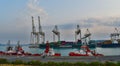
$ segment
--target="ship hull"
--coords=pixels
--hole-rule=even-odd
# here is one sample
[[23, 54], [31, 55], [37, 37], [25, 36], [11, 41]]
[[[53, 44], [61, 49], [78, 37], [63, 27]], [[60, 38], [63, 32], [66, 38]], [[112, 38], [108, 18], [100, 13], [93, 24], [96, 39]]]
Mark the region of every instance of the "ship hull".
[[30, 43], [29, 48], [39, 48], [39, 44], [31, 44]]
[[[51, 48], [79, 48], [83, 45], [77, 44], [73, 44], [75, 45], [50, 45]], [[46, 48], [46, 45], [44, 44], [39, 44], [39, 48]], [[92, 44], [90, 45], [86, 45], [90, 48], [96, 48], [96, 45]]]
[[113, 48], [120, 47], [120, 43], [118, 44], [98, 44], [97, 47], [108, 48]]

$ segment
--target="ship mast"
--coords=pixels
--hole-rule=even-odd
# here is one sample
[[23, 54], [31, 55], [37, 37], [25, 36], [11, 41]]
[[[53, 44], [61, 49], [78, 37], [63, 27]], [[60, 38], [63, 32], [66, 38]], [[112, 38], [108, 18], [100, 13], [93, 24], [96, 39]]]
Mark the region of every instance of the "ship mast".
[[75, 41], [77, 42], [78, 41], [77, 36], [79, 35], [81, 41], [81, 30], [78, 24], [77, 26], [77, 30], [75, 32]]
[[56, 24], [53, 30], [52, 29], [53, 35], [53, 42], [55, 42], [55, 34], [58, 38], [58, 41], [60, 41], [60, 33]]

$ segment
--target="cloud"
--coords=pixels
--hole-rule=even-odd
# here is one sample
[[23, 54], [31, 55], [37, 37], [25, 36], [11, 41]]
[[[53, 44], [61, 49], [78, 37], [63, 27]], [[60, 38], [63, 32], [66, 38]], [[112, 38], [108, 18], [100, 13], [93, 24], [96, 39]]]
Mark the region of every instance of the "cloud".
[[89, 23], [93, 25], [95, 24], [96, 25], [102, 26], [115, 27], [119, 27], [120, 25], [120, 17], [109, 17], [105, 18], [89, 18], [81, 21], [87, 22], [85, 23]]
[[26, 8], [25, 6], [24, 9], [19, 11], [16, 15], [12, 16], [13, 17], [9, 19], [11, 20], [6, 20], [5, 23], [3, 23], [1, 27], [3, 28], [0, 28], [1, 32], [0, 36], [2, 37], [0, 37], [1, 39], [0, 38], [1, 43], [6, 43], [8, 39], [9, 40], [12, 40], [12, 43], [16, 43], [16, 41], [20, 40], [22, 42], [26, 43], [30, 43], [30, 32], [32, 31], [32, 27], [31, 16], [34, 16], [36, 19], [35, 19], [35, 23], [39, 24], [38, 23], [38, 22], [37, 20], [36, 22], [37, 16], [41, 16], [41, 19], [44, 20], [47, 18], [47, 12], [41, 7], [40, 6], [40, 0], [28, 0], [26, 4]]
[[[60, 25], [61, 28], [62, 26], [61, 31], [62, 33], [63, 31], [63, 37], [65, 38], [66, 37], [70, 37], [71, 35], [71, 39], [75, 38], [72, 36], [74, 36], [74, 32], [76, 27], [76, 24], [79, 24], [82, 31], [82, 35], [84, 35], [86, 29], [89, 28], [89, 29], [92, 34], [92, 39], [110, 39], [110, 33], [114, 32], [114, 28], [117, 27], [118, 29], [120, 25], [120, 17], [105, 17], [107, 18], [103, 17], [105, 18], [90, 18], [78, 20], [74, 20], [67, 24]], [[119, 29], [118, 30], [120, 31]]]
[[44, 18], [46, 18], [48, 14], [47, 13], [43, 8], [39, 6], [40, 4], [39, 5], [40, 1], [41, 0], [28, 0], [27, 6], [28, 10], [27, 10], [29, 15], [32, 16], [40, 16]]

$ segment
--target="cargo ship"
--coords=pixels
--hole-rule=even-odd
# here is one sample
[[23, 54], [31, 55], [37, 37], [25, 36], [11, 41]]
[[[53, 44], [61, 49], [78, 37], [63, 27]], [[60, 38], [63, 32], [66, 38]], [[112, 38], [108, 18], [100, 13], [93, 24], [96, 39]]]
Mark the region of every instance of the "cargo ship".
[[[68, 42], [64, 41], [60, 41], [58, 42], [51, 42], [50, 45], [51, 48], [57, 48], [55, 49], [64, 48], [79, 48], [84, 44], [80, 41], [76, 42]], [[89, 43], [89, 44], [86, 45], [90, 48], [96, 48], [96, 46], [95, 42], [91, 40]], [[46, 48], [46, 44], [39, 44], [39, 48]]]
[[120, 40], [118, 40], [118, 43], [112, 43], [112, 41], [110, 40], [106, 40], [100, 43], [98, 41], [97, 46], [97, 47], [108, 48], [115, 48], [120, 47]]
[[[50, 43], [50, 47], [55, 48], [80, 48], [80, 46], [84, 45], [82, 44], [87, 44], [87, 46], [91, 48], [95, 48], [96, 46], [96, 44], [95, 43], [90, 41], [91, 39], [90, 38], [91, 34], [87, 28], [87, 30], [83, 37], [81, 37], [81, 30], [78, 24], [75, 32], [75, 41], [69, 42], [71, 41], [61, 41], [60, 38], [60, 30], [59, 32], [58, 28], [56, 24], [53, 30], [52, 29], [53, 37], [53, 42], [48, 42]], [[38, 24], [39, 26], [38, 31], [37, 33], [36, 28], [34, 24], [34, 19], [32, 16], [32, 28], [31, 37], [31, 41], [29, 42], [31, 42], [29, 46], [29, 48], [46, 48], [45, 38], [45, 34], [42, 30], [42, 28], [40, 22], [40, 18], [38, 15]], [[57, 36], [57, 41], [56, 39]]]
[[120, 34], [117, 29], [116, 27], [114, 33], [111, 33], [110, 35], [111, 39], [109, 40], [105, 40], [101, 42], [99, 42], [97, 43], [97, 47], [108, 48], [113, 48], [120, 47], [120, 39], [119, 38]]

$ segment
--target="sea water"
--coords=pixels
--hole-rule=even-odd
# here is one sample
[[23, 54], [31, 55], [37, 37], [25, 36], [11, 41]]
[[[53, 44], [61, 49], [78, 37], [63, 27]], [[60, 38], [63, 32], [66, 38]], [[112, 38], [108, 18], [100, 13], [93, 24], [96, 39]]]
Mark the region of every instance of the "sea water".
[[[96, 52], [102, 54], [106, 56], [116, 55], [120, 55], [120, 48], [102, 48], [98, 47], [96, 48], [89, 48], [92, 50], [96, 50]], [[60, 48], [58, 49], [54, 49], [55, 52], [60, 53], [61, 53], [62, 56], [68, 56], [69, 52], [73, 52], [77, 50], [81, 50], [80, 49], [66, 48]], [[28, 45], [22, 45], [22, 49], [23, 48], [25, 52], [34, 53], [32, 54], [37, 53], [41, 53], [46, 49], [34, 48], [29, 48]], [[6, 51], [6, 49], [7, 45], [0, 45], [0, 51]], [[13, 44], [13, 49], [15, 47]]]

